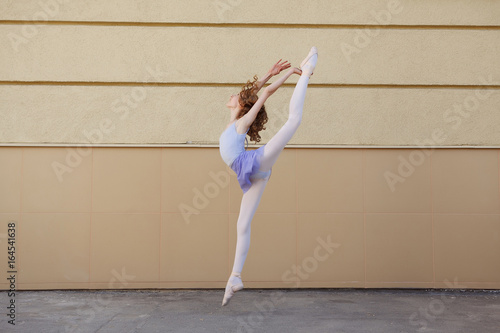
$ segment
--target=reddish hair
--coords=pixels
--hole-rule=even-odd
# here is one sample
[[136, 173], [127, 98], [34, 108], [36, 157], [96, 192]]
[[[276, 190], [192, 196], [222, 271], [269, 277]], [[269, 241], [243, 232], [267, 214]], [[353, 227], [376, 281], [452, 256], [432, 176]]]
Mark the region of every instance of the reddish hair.
[[[249, 112], [249, 111], [258, 100], [256, 82], [258, 81], [258, 77], [254, 74], [253, 81], [248, 80], [244, 86], [239, 94], [239, 104], [243, 107], [239, 115], [238, 119], [242, 117]], [[258, 113], [247, 134], [250, 138], [250, 140], [257, 142], [261, 142], [261, 137], [259, 134], [260, 131], [266, 129], [264, 125], [268, 122], [268, 118], [266, 110], [263, 104]]]

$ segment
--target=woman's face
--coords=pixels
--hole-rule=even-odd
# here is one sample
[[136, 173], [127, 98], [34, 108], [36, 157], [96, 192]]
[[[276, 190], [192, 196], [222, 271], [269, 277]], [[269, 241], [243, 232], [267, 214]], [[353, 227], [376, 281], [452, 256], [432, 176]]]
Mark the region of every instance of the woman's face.
[[229, 108], [238, 108], [239, 104], [239, 94], [232, 94], [227, 104], [225, 105]]

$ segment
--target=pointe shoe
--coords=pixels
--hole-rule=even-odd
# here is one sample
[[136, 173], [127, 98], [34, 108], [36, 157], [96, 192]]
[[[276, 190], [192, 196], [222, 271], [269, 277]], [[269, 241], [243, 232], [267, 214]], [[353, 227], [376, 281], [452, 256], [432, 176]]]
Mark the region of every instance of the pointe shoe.
[[318, 54], [317, 48], [314, 45], [310, 50], [308, 55], [307, 56], [302, 62], [300, 66], [301, 69], [314, 54]]
[[[243, 283], [234, 284], [234, 286], [229, 280], [225, 291], [224, 297], [222, 302], [222, 306], [223, 306], [227, 305], [234, 294], [238, 291], [243, 289]], [[241, 279], [240, 273], [232, 272], [231, 276], [235, 276]]]
[[[306, 57], [302, 62], [299, 68], [302, 72], [303, 71], [303, 67], [307, 64], [310, 58], [315, 55], [317, 56], [318, 54], [317, 48], [314, 45], [310, 50], [309, 54]], [[311, 74], [309, 74], [309, 77], [314, 74], [313, 73], [311, 70]], [[314, 67], [312, 69], [313, 71], [315, 66], [313, 66]]]

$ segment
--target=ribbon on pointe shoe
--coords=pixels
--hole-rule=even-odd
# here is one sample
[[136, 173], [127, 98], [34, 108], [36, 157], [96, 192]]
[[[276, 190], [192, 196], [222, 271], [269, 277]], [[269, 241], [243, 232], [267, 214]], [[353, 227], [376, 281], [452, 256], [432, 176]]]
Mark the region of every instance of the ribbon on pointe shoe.
[[[227, 285], [225, 293], [223, 298], [222, 305], [223, 306], [227, 305], [236, 292], [243, 289], [243, 283], [234, 284], [234, 286], [229, 280]], [[241, 279], [240, 273], [234, 272], [232, 272], [231, 276], [235, 276], [240, 278]]]

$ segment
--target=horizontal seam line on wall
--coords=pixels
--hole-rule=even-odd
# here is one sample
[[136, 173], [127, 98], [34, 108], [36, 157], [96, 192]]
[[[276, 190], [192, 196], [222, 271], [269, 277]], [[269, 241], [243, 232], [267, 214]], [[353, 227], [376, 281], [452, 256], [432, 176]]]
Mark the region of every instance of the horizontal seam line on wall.
[[[211, 283], [228, 282], [221, 280], [188, 280], [190, 281], [182, 280], [144, 280], [142, 281], [127, 281], [130, 283], [140, 284], [141, 283], [189, 283], [204, 282]], [[106, 283], [110, 283], [105, 281], [40, 281], [38, 282], [19, 282], [25, 284], [34, 284], [43, 283], [47, 284], [54, 283], [86, 283], [93, 284]], [[398, 281], [370, 280], [369, 283], [421, 283], [428, 284], [435, 283], [432, 281], [415, 281], [407, 280], [409, 281], [402, 280]], [[340, 283], [363, 282], [363, 280], [313, 280], [311, 281], [302, 281], [306, 283], [325, 282]], [[490, 284], [494, 283], [498, 283], [498, 281], [461, 281], [459, 282], [479, 283]], [[284, 282], [281, 280], [246, 280], [252, 282], [269, 282], [273, 283], [278, 282]], [[125, 290], [122, 288], [118, 288], [115, 290]], [[445, 282], [444, 280], [442, 281], [436, 281], [439, 283]]]
[[[178, 87], [240, 87], [244, 83], [232, 83], [188, 82], [134, 82], [118, 81], [114, 82], [104, 81], [94, 81], [90, 82], [82, 81], [12, 81], [2, 80], [0, 85], [35, 85], [80, 86], [155, 86]], [[322, 88], [407, 88], [411, 89], [426, 88], [451, 89], [468, 89], [475, 88], [500, 89], [500, 85], [471, 85], [431, 84], [367, 84], [317, 83], [318, 84], [310, 83], [307, 87]], [[290, 87], [295, 87], [296, 83], [285, 83], [281, 86]]]
[[[79, 148], [83, 147], [87, 148], [92, 147], [121, 147], [128, 148], [132, 147], [145, 148], [219, 148], [219, 144], [203, 144], [189, 143], [181, 144], [177, 143], [143, 144], [121, 144], [111, 143], [107, 144], [103, 143], [99, 144], [92, 144], [87, 142], [77, 143], [14, 143], [0, 142], [0, 147], [74, 147]], [[393, 145], [343, 145], [315, 144], [294, 145], [292, 144], [285, 146], [285, 149], [305, 148], [310, 149], [321, 149], [344, 148], [353, 149], [351, 148], [362, 149], [374, 148], [391, 149], [451, 149], [500, 149], [500, 145], [496, 146], [475, 146], [467, 145], [445, 146], [437, 146]], [[259, 145], [252, 146], [249, 148], [258, 148], [264, 145], [259, 143]]]
[[159, 27], [204, 27], [227, 28], [284, 28], [329, 29], [349, 29], [370, 28], [393, 29], [419, 29], [474, 30], [500, 30], [500, 25], [453, 25], [419, 24], [410, 25], [392, 24], [383, 25], [377, 24], [341, 24], [287, 23], [228, 23], [190, 22], [142, 22], [120, 21], [88, 21], [28, 20], [0, 20], [0, 24], [5, 25], [15, 24], [18, 25], [26, 24], [37, 25], [77, 25], [100, 26], [136, 26]]
[[[262, 215], [360, 215], [364, 214], [373, 215], [442, 215], [450, 216], [448, 215], [473, 216], [489, 216], [491, 215], [500, 217], [500, 213], [454, 213], [450, 212], [446, 213], [418, 212], [305, 212], [294, 212], [265, 212], [255, 213], [255, 216]], [[17, 212], [0, 212], [0, 215], [19, 214], [26, 214], [24, 215], [34, 214], [38, 215], [43, 214], [95, 214], [118, 215], [130, 214], [135, 215], [182, 215], [182, 212], [176, 211], [152, 212], [101, 212], [97, 211], [75, 212], [43, 212], [19, 211]], [[238, 214], [237, 210], [232, 212], [210, 212], [202, 213], [202, 215], [233, 215]]]

